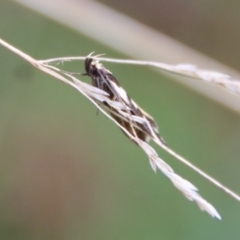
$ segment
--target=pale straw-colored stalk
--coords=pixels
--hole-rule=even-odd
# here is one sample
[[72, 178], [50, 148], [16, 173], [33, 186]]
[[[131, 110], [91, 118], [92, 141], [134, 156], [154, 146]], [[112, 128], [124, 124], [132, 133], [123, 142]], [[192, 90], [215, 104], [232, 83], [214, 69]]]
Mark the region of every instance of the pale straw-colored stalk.
[[[104, 108], [103, 102], [107, 102], [110, 106], [118, 112], [113, 111], [112, 114], [119, 114], [120, 118], [125, 118], [126, 121], [130, 121], [137, 127], [136, 122], [148, 124], [145, 119], [132, 115], [126, 111], [126, 106], [117, 101], [111, 101], [108, 97], [108, 93], [101, 90], [81, 81], [75, 77], [73, 75], [53, 66], [49, 65], [50, 63], [77, 60], [85, 60], [85, 57], [69, 57], [44, 60], [36, 60], [23, 52], [4, 41], [0, 38], [0, 44], [21, 57], [38, 69], [69, 85], [77, 90], [83, 95], [92, 103], [106, 116], [120, 128], [147, 154], [152, 168], [156, 172], [157, 168], [166, 176], [170, 179], [174, 186], [182, 192], [182, 194], [190, 200], [197, 203], [201, 210], [208, 212], [212, 216], [221, 219], [220, 215], [213, 206], [200, 196], [197, 189], [193, 184], [176, 174], [168, 164], [160, 158], [154, 149], [147, 143], [132, 135], [113, 118], [109, 114]], [[108, 61], [120, 63], [144, 65], [154, 66], [169, 71], [186, 75], [215, 83], [220, 84], [225, 86], [224, 81], [230, 76], [214, 72], [199, 70], [192, 65], [169, 65], [161, 63], [139, 61], [110, 59], [97, 57], [97, 59], [104, 61]], [[229, 189], [192, 164], [184, 158], [159, 141], [158, 137], [153, 137], [152, 140], [154, 141], [162, 148], [177, 159], [181, 161], [223, 190], [240, 202], [240, 196]], [[233, 87], [228, 86], [227, 88], [238, 93], [239, 85], [233, 81]]]
[[[155, 67], [161, 70], [174, 73], [180, 75], [208, 82], [214, 84], [220, 85], [232, 92], [236, 94], [240, 94], [240, 81], [232, 78], [231, 76], [226, 74], [215, 71], [201, 69], [194, 65], [189, 63], [173, 65], [159, 62], [149, 61], [134, 60], [118, 59], [107, 58], [97, 57], [98, 60], [103, 61], [121, 64], [127, 64], [147, 66]], [[57, 58], [39, 61], [45, 64], [48, 64], [56, 62], [61, 62], [77, 60], [84, 60], [86, 57], [65, 57], [61, 58]]]

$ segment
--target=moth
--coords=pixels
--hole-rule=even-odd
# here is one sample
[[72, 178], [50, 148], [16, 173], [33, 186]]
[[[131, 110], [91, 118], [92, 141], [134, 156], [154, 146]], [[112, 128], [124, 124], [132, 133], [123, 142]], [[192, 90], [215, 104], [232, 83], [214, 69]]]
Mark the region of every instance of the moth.
[[159, 135], [158, 126], [152, 116], [151, 116], [143, 110], [134, 102], [123, 88], [122, 88], [117, 80], [110, 71], [103, 66], [100, 62], [89, 55], [85, 60], [85, 67], [86, 73], [82, 74], [91, 77], [93, 86], [107, 92], [110, 100], [115, 101], [122, 103], [126, 107], [121, 110], [133, 116], [137, 116], [144, 119], [145, 121], [140, 123], [129, 119], [124, 116], [118, 111], [106, 102], [103, 103], [110, 114], [116, 121], [132, 135], [142, 140], [143, 141], [147, 142], [151, 139], [157, 138], [162, 144], [166, 144], [162, 137]]

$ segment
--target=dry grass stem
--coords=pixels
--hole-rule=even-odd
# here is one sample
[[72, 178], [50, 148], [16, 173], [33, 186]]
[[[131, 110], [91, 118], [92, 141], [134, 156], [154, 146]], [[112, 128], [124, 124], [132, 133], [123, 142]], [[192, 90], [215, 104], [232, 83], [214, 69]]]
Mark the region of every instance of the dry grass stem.
[[[119, 101], [113, 101], [108, 98], [108, 93], [81, 81], [69, 73], [50, 65], [52, 63], [56, 63], [75, 60], [85, 60], [86, 57], [78, 57], [58, 58], [46, 60], [36, 60], [1, 39], [0, 40], [0, 44], [21, 57], [38, 69], [50, 75], [74, 88], [82, 94], [102, 112], [106, 116], [125, 132], [127, 136], [133, 140], [147, 154], [152, 168], [156, 172], [158, 168], [162, 173], [170, 179], [174, 186], [182, 192], [182, 194], [190, 200], [197, 203], [201, 210], [208, 212], [212, 216], [221, 219], [219, 214], [214, 207], [199, 195], [198, 190], [193, 184], [176, 174], [168, 164], [160, 158], [154, 149], [147, 143], [134, 136], [118, 123], [105, 109], [103, 103], [107, 102], [110, 107], [117, 111], [113, 111], [112, 114], [118, 114], [121, 118], [125, 118], [125, 121], [130, 121], [136, 128], [138, 127], [137, 123], [150, 124], [143, 118], [131, 115], [129, 110], [126, 111], [126, 106]], [[229, 79], [229, 76], [214, 72], [199, 70], [192, 65], [177, 65], [173, 66], [161, 63], [138, 61], [122, 60], [102, 58], [97, 58], [103, 61], [108, 61], [120, 63], [131, 64], [146, 65], [158, 67], [165, 70], [193, 77], [196, 77], [200, 79], [223, 85], [229, 89], [234, 89], [234, 92], [239, 92], [239, 84], [234, 83], [234, 88], [229, 86], [225, 86], [227, 80], [232, 83]], [[240, 197], [229, 189], [205, 173], [178, 154], [162, 143], [157, 136], [153, 134], [152, 140], [154, 141], [162, 148], [170, 154], [187, 165], [236, 199], [240, 201]]]
[[[240, 81], [232, 78], [231, 76], [215, 71], [200, 69], [195, 65], [191, 64], [179, 64], [175, 65], [167, 64], [159, 62], [148, 61], [132, 60], [116, 59], [108, 58], [96, 57], [97, 60], [115, 63], [122, 64], [126, 64], [139, 65], [155, 67], [165, 71], [177, 74], [183, 76], [190, 77], [195, 79], [200, 80], [214, 84], [220, 85], [235, 94], [240, 94]], [[39, 61], [42, 63], [47, 64], [57, 62], [71, 61], [78, 60], [84, 60], [85, 57], [65, 57], [63, 58], [57, 58]]]

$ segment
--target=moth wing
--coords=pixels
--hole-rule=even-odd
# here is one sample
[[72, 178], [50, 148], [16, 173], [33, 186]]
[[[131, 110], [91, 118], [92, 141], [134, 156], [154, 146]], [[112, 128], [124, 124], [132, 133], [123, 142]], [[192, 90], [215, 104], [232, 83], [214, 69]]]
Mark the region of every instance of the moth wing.
[[115, 82], [111, 81], [110, 83], [113, 89], [114, 89], [114, 93], [115, 93], [117, 98], [117, 96], [121, 99], [117, 99], [115, 100], [122, 101], [129, 106], [130, 102], [130, 99], [126, 92], [120, 85]]

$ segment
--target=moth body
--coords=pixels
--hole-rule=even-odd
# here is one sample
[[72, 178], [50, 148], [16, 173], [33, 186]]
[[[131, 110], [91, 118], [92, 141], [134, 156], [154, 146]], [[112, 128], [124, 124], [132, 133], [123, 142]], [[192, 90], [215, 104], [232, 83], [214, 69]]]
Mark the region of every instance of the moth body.
[[133, 121], [128, 118], [124, 117], [120, 112], [106, 102], [104, 104], [106, 108], [114, 119], [132, 135], [135, 136], [144, 141], [147, 142], [152, 138], [158, 138], [165, 145], [165, 141], [160, 137], [157, 124], [151, 116], [140, 108], [129, 96], [123, 88], [122, 88], [117, 80], [109, 70], [107, 69], [98, 61], [89, 56], [85, 61], [85, 68], [86, 72], [84, 75], [90, 76], [92, 80], [92, 85], [108, 93], [109, 95], [109, 99], [113, 101], [117, 101], [121, 103], [126, 107], [121, 110], [133, 116], [137, 116], [145, 120], [141, 123], [139, 122]]

